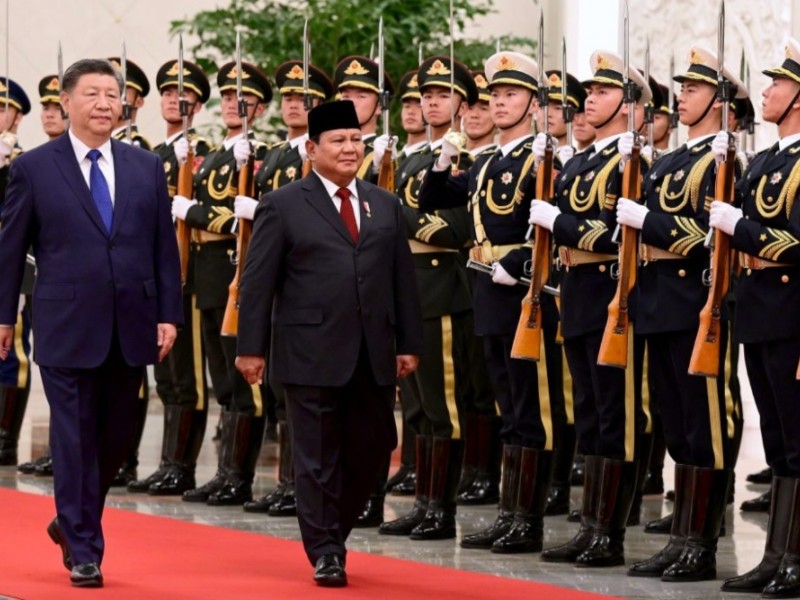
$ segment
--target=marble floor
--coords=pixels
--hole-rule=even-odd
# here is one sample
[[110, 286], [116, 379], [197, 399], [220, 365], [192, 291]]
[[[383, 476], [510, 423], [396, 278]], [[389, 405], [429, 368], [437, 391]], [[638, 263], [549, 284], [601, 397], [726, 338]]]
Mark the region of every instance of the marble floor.
[[[355, 530], [348, 543], [349, 549], [507, 577], [544, 581], [557, 585], [632, 599], [713, 599], [734, 596], [719, 592], [720, 581], [689, 584], [669, 584], [654, 580], [627, 577], [625, 567], [589, 570], [542, 562], [537, 555], [499, 555], [460, 548], [456, 541], [413, 542], [407, 539], [378, 535], [375, 529]], [[728, 535], [720, 540], [717, 560], [719, 580], [747, 570], [759, 562], [762, 555], [767, 515], [743, 513], [738, 510], [739, 503], [765, 491], [765, 487], [745, 483], [746, 474], [763, 468], [764, 461], [758, 428], [758, 416], [751, 398], [745, 397], [745, 431], [737, 473], [735, 504], [729, 507], [726, 515]], [[240, 507], [211, 507], [185, 503], [176, 498], [159, 498], [129, 494], [122, 489], [113, 491], [109, 498], [110, 506], [218, 526], [257, 532], [295, 540], [300, 538], [295, 518], [277, 518], [244, 513]], [[47, 447], [48, 409], [36, 371], [33, 391], [20, 441], [20, 461], [41, 455]], [[148, 474], [156, 467], [160, 450], [162, 423], [162, 404], [153, 397], [140, 453], [140, 477]], [[641, 526], [627, 529], [626, 554], [628, 563], [648, 557], [661, 549], [666, 542], [666, 536], [644, 534]], [[32, 493], [52, 494], [52, 480], [17, 474], [13, 468], [0, 468], [0, 486]], [[494, 507], [461, 507], [458, 516], [459, 537], [487, 526], [495, 517]], [[277, 445], [271, 442], [263, 447], [255, 493], [262, 493], [275, 486]], [[548, 517], [545, 521], [546, 546], [560, 543], [573, 536], [577, 526], [560, 517]], [[206, 482], [213, 474], [216, 464], [216, 446], [210, 439], [210, 428], [199, 460], [198, 483]], [[414, 499], [405, 497], [388, 497], [385, 518], [390, 519], [410, 511]], [[660, 516], [670, 505], [658, 497], [645, 497], [641, 522]], [[664, 474], [665, 480], [672, 481], [672, 465], [668, 464]], [[573, 488], [573, 504], [579, 501], [579, 488]], [[215, 423], [217, 410], [214, 406], [208, 423]], [[742, 371], [743, 389], [748, 390], [745, 375]]]

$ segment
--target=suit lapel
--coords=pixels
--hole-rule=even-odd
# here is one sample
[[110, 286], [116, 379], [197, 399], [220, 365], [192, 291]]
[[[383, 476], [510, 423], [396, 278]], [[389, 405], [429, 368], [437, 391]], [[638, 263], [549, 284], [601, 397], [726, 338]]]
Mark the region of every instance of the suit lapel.
[[318, 176], [313, 172], [307, 177], [303, 178], [303, 188], [305, 192], [305, 200], [326, 220], [331, 224], [336, 231], [346, 239], [349, 243], [353, 244], [353, 240], [340, 215], [336, 210], [334, 203], [328, 195], [327, 191]]
[[358, 245], [360, 246], [371, 230], [372, 222], [372, 208], [370, 195], [367, 191], [366, 186], [362, 185], [361, 181], [357, 180], [356, 184], [358, 195], [358, 201], [360, 216], [359, 241]]
[[54, 150], [62, 156], [55, 161], [57, 167], [94, 224], [106, 235], [108, 234], [82, 172], [72, 146], [69, 135], [62, 135], [55, 146]]
[[123, 220], [125, 212], [129, 203], [129, 191], [131, 186], [130, 175], [130, 170], [127, 166], [129, 146], [112, 140], [112, 151], [114, 158], [115, 188], [114, 209], [111, 236], [113, 238]]

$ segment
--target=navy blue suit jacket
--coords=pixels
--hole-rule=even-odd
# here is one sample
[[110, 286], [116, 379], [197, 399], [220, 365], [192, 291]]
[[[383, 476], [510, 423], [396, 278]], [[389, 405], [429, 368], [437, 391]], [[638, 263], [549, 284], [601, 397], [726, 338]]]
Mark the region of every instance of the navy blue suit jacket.
[[68, 134], [24, 154], [12, 164], [6, 199], [0, 219], [0, 264], [4, 273], [0, 280], [0, 323], [10, 324], [16, 321], [17, 303], [27, 249], [32, 245], [39, 272], [33, 294], [35, 359], [40, 365], [69, 368], [95, 368], [107, 358], [115, 329], [125, 362], [134, 367], [157, 361], [157, 323], [183, 323], [178, 253], [163, 166], [155, 154], [112, 140], [115, 176], [114, 218], [111, 234], [106, 231], [74, 153]]

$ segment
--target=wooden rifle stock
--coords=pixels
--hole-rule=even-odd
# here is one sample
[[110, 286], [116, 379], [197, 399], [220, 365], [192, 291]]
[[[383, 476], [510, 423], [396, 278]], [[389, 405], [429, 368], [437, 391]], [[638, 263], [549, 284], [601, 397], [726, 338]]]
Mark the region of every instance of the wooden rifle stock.
[[[182, 287], [185, 286], [188, 276], [188, 268], [190, 252], [191, 232], [191, 227], [182, 219], [176, 219], [176, 232], [180, 263], [180, 274]], [[193, 173], [194, 153], [190, 144], [186, 162], [179, 167], [177, 186], [177, 194], [186, 198], [193, 198]]]
[[[716, 377], [719, 373], [719, 363], [722, 350], [721, 345], [721, 323], [722, 306], [730, 284], [731, 260], [730, 237], [717, 228], [714, 232], [714, 244], [710, 263], [711, 283], [706, 303], [700, 313], [698, 331], [692, 353], [688, 370], [690, 374]], [[734, 193], [735, 149], [729, 148], [725, 162], [719, 164], [715, 188], [715, 199], [729, 203], [733, 201]]]
[[392, 159], [392, 146], [391, 141], [383, 155], [379, 171], [377, 185], [381, 188], [394, 194], [395, 188], [395, 176], [394, 165]]
[[310, 160], [306, 159], [302, 164], [301, 176], [304, 178], [305, 177], [311, 172], [312, 168], [312, 164]]
[[[636, 282], [637, 256], [637, 231], [633, 227], [621, 225], [621, 241], [619, 253], [617, 289], [614, 297], [608, 307], [608, 317], [598, 355], [598, 364], [626, 368], [628, 360], [628, 340], [630, 323], [629, 304], [629, 296]], [[641, 196], [640, 157], [640, 145], [637, 140], [633, 147], [630, 159], [624, 168], [622, 187], [622, 196], [637, 201]]]
[[[534, 229], [534, 245], [532, 253], [532, 264], [531, 285], [521, 304], [521, 312], [511, 351], [512, 358], [538, 361], [541, 357], [542, 325], [542, 314], [541, 305], [542, 291], [549, 277], [551, 256], [551, 232], [545, 228], [537, 225]], [[545, 151], [545, 156], [538, 168], [536, 183], [536, 198], [549, 201], [554, 197], [554, 174], [553, 170], [554, 150], [550, 143]]]
[[[236, 252], [236, 268], [234, 277], [229, 286], [229, 293], [221, 329], [221, 336], [236, 336], [238, 332], [239, 304], [240, 284], [245, 264], [247, 249], [249, 245], [252, 232], [252, 222], [248, 219], [239, 219]], [[247, 163], [240, 168], [238, 179], [238, 191], [239, 195], [251, 197], [255, 195], [253, 174], [254, 162], [254, 157], [251, 153]]]

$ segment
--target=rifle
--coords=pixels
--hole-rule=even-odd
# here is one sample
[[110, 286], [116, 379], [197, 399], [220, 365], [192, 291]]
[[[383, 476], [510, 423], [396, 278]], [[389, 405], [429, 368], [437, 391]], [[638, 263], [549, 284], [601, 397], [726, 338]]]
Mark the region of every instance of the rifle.
[[[182, 287], [186, 285], [188, 274], [188, 266], [190, 253], [191, 227], [182, 219], [177, 219], [176, 233], [180, 262], [180, 270]], [[193, 198], [193, 173], [194, 153], [190, 143], [186, 161], [179, 167], [177, 183], [177, 194], [187, 198]], [[183, 124], [183, 138], [188, 140], [188, 124], [189, 106], [184, 94], [184, 80], [183, 71], [184, 67], [182, 34], [179, 35], [178, 80], [179, 108]]]
[[[551, 232], [537, 224], [534, 229], [534, 243], [532, 253], [532, 269], [530, 289], [522, 301], [520, 316], [511, 351], [512, 358], [538, 361], [541, 357], [542, 335], [542, 313], [541, 306], [542, 290], [549, 276], [552, 253], [551, 246]], [[538, 56], [539, 62], [539, 104], [544, 113], [544, 130], [547, 140], [544, 158], [538, 166], [536, 182], [536, 198], [551, 200], [554, 195], [554, 146], [549, 135], [548, 118], [549, 89], [542, 65], [543, 57], [543, 15], [540, 11]], [[566, 78], [566, 70], [563, 64], [562, 89]]]
[[[236, 336], [238, 332], [239, 304], [240, 284], [245, 264], [247, 249], [249, 245], [252, 232], [252, 222], [247, 219], [240, 219], [238, 225], [237, 243], [234, 261], [236, 268], [234, 277], [229, 286], [229, 294], [221, 329], [221, 336]], [[244, 139], [249, 139], [248, 120], [248, 104], [242, 93], [242, 58], [240, 32], [237, 29], [236, 48], [236, 54], [237, 76], [236, 80], [239, 114], [242, 120], [242, 127]], [[238, 194], [250, 197], [255, 196], [254, 163], [254, 156], [251, 151], [247, 163], [240, 167], [238, 177]]]
[[[724, 350], [721, 346], [721, 320], [722, 306], [730, 284], [731, 259], [730, 240], [728, 235], [717, 229], [710, 230], [707, 245], [712, 247], [710, 265], [703, 277], [704, 283], [710, 286], [707, 301], [700, 313], [700, 322], [688, 370], [690, 374], [718, 377], [720, 357]], [[715, 200], [731, 203], [734, 197], [734, 183], [736, 148], [733, 136], [729, 134], [729, 142], [725, 160], [718, 167], [715, 185]], [[719, 15], [718, 52], [719, 60], [717, 77], [718, 83], [718, 96], [722, 104], [722, 130], [728, 133], [728, 111], [732, 96], [732, 88], [730, 82], [724, 78], [724, 29], [725, 13], [723, 0]], [[713, 243], [709, 243], [711, 238], [713, 234]]]
[[[313, 98], [310, 92], [310, 85], [309, 81], [310, 73], [309, 69], [311, 57], [310, 56], [311, 51], [308, 27], [308, 19], [304, 20], [303, 41], [303, 92], [304, 108], [307, 113], [313, 108]], [[302, 166], [301, 176], [304, 177], [310, 173], [312, 168], [311, 162], [307, 157]]]
[[131, 107], [127, 100], [127, 54], [125, 41], [123, 40], [122, 44], [121, 67], [121, 72], [124, 84], [122, 110], [122, 117], [126, 122], [126, 139], [132, 143]]
[[[617, 289], [614, 297], [608, 307], [608, 317], [598, 355], [598, 365], [627, 368], [629, 331], [631, 327], [629, 311], [629, 298], [636, 281], [637, 255], [637, 230], [628, 226], [622, 226], [618, 265]], [[623, 73], [625, 101], [628, 105], [628, 130], [634, 133], [634, 142], [630, 159], [625, 165], [622, 184], [622, 196], [635, 200], [641, 198], [641, 180], [640, 171], [641, 141], [635, 130], [634, 113], [636, 84], [629, 78], [629, 21], [627, 1], [624, 12], [624, 62]]]
[[379, 98], [382, 112], [383, 134], [388, 137], [388, 144], [386, 150], [383, 155], [379, 171], [377, 185], [381, 188], [390, 192], [394, 193], [395, 189], [395, 178], [394, 165], [392, 159], [392, 152], [393, 140], [390, 136], [389, 109], [390, 99], [390, 95], [388, 91], [385, 87], [385, 56], [384, 37], [383, 18], [381, 17], [379, 21], [379, 38], [378, 42], [379, 52]]

